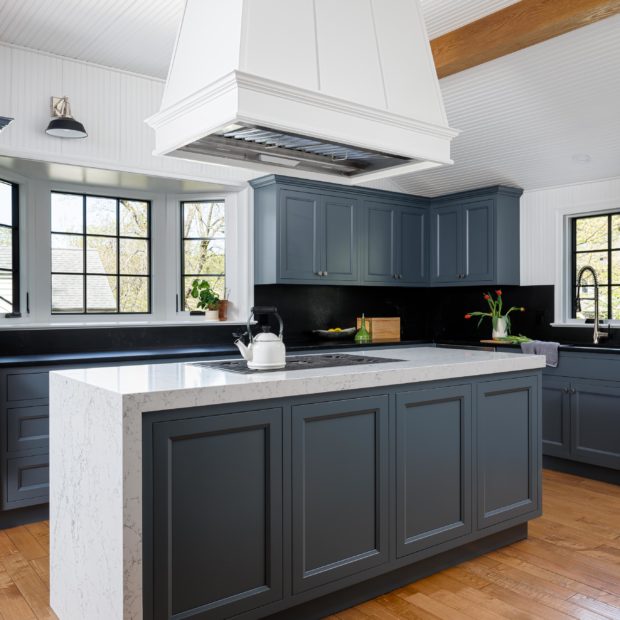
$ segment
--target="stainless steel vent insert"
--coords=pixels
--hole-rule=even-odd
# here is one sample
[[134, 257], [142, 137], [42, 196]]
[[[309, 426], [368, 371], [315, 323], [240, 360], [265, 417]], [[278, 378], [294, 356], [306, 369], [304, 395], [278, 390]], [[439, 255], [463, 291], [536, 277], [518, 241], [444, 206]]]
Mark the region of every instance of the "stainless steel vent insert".
[[255, 126], [235, 124], [198, 140], [179, 149], [185, 152], [222, 157], [280, 167], [315, 172], [330, 173], [336, 176], [352, 177], [356, 175], [419, 161], [414, 159], [379, 152], [317, 139]]

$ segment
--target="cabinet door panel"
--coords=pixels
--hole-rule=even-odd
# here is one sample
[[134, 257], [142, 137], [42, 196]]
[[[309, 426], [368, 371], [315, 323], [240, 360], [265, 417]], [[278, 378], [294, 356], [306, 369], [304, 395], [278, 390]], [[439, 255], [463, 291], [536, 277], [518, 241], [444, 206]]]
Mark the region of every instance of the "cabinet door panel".
[[367, 202], [365, 212], [365, 237], [366, 245], [363, 277], [366, 282], [383, 282], [390, 281], [395, 283], [395, 275], [397, 270], [396, 259], [395, 220], [397, 213], [394, 207], [380, 203]]
[[396, 517], [397, 555], [400, 557], [464, 535], [471, 531], [471, 386], [460, 386], [452, 388], [440, 388], [397, 394], [396, 429], [397, 442], [396, 463]]
[[398, 280], [402, 284], [428, 284], [427, 213], [427, 209], [416, 209], [404, 207], [401, 211], [400, 224], [398, 234], [400, 262], [398, 272], [402, 277]]
[[463, 238], [464, 242], [463, 253], [463, 274], [467, 284], [490, 282], [494, 280], [494, 230], [493, 226], [494, 218], [494, 200], [484, 200], [471, 203], [466, 203], [463, 207]]
[[569, 380], [550, 377], [544, 377], [542, 387], [542, 443], [543, 453], [547, 455], [562, 457], [568, 456], [570, 451], [570, 397], [569, 393], [570, 385]]
[[475, 422], [478, 458], [477, 463], [477, 524], [479, 529], [539, 510], [540, 505], [539, 480], [537, 471], [540, 455], [539, 420], [537, 390], [537, 379], [533, 377], [483, 382], [477, 386], [477, 414]]
[[458, 206], [434, 208], [432, 212], [432, 240], [433, 244], [431, 265], [432, 271], [431, 278], [432, 282], [460, 282], [462, 244], [461, 240], [460, 227], [461, 212]]
[[378, 396], [297, 406], [293, 407], [293, 439], [292, 456], [293, 478], [293, 590], [298, 592], [331, 582], [387, 561], [387, 501], [388, 396]]
[[2, 504], [2, 508], [13, 508], [41, 504], [47, 502], [49, 498], [49, 457], [47, 454], [6, 459], [6, 486]]
[[309, 193], [290, 191], [282, 191], [280, 198], [280, 275], [281, 279], [320, 280], [319, 272], [321, 260], [319, 246], [320, 206], [319, 197]]
[[49, 406], [22, 407], [7, 409], [7, 448], [9, 452], [14, 452], [48, 448], [49, 440]]
[[267, 410], [159, 423], [154, 425], [153, 444], [154, 492], [153, 496], [154, 560], [153, 608], [155, 619], [182, 617], [219, 618], [228, 617], [279, 599], [282, 595], [282, 413], [280, 409]]
[[322, 278], [326, 280], [349, 281], [357, 280], [358, 274], [358, 254], [356, 205], [355, 201], [341, 200], [333, 198], [326, 198], [323, 203], [322, 247], [324, 254], [322, 261], [322, 270], [328, 273]]
[[572, 413], [571, 456], [581, 461], [601, 466], [620, 469], [620, 387], [593, 381], [580, 381], [576, 380], [571, 383], [573, 390], [571, 398], [571, 405]]

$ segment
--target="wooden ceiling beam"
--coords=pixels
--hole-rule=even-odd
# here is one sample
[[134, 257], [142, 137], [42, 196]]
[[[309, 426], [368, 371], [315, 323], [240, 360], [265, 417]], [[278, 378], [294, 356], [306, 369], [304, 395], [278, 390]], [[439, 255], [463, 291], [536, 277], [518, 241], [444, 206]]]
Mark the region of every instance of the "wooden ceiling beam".
[[441, 78], [467, 69], [611, 16], [620, 13], [620, 0], [521, 0], [521, 1], [430, 41], [438, 75]]

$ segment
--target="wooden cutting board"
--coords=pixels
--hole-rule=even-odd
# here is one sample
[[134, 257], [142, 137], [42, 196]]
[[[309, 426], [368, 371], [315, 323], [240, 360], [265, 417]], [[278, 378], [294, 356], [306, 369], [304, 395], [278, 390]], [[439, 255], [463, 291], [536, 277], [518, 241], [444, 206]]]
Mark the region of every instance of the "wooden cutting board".
[[[382, 341], [400, 341], [401, 337], [400, 317], [365, 317], [366, 327], [370, 334], [373, 342]], [[357, 317], [357, 329], [361, 328], [361, 317]]]

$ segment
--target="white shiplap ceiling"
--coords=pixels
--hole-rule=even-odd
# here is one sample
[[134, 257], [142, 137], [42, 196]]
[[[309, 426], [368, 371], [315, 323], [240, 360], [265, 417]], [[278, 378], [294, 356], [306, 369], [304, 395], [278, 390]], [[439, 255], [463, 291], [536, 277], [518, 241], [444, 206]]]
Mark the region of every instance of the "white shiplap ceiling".
[[[450, 125], [463, 131], [452, 143], [455, 165], [399, 178], [379, 186], [429, 196], [499, 183], [515, 185], [528, 189], [620, 176], [620, 15], [443, 79], [441, 85]], [[0, 0], [0, 41], [159, 78], [165, 78], [185, 0]], [[512, 4], [517, 0], [421, 0], [431, 39]], [[588, 155], [589, 163], [575, 162], [572, 155]]]
[[[0, 41], [93, 63], [165, 79], [185, 1], [183, 0], [0, 0]], [[518, 0], [421, 0], [431, 39], [511, 4]]]

